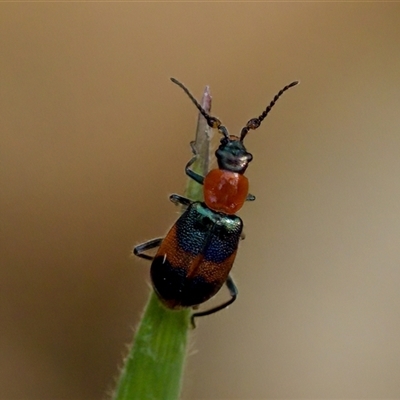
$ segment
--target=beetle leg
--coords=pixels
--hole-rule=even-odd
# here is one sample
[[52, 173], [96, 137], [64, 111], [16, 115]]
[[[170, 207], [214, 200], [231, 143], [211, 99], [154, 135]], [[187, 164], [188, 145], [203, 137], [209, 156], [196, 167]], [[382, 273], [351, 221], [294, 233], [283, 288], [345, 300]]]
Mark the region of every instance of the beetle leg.
[[193, 203], [194, 202], [189, 199], [177, 194], [171, 194], [169, 198], [171, 202], [172, 202], [176, 205], [180, 204], [181, 205], [186, 206], [186, 207]]
[[250, 194], [248, 194], [246, 198], [246, 201], [254, 201], [256, 198], [254, 195]]
[[229, 293], [231, 297], [231, 299], [220, 305], [205, 311], [199, 312], [192, 314], [191, 319], [191, 324], [194, 329], [196, 327], [194, 319], [200, 317], [212, 314], [217, 312], [227, 307], [235, 301], [237, 297], [238, 293], [238, 291], [236, 285], [235, 285], [233, 280], [230, 275], [229, 275], [225, 283], [229, 291]]
[[148, 260], [153, 260], [154, 257], [147, 254], [145, 252], [149, 250], [154, 248], [159, 247], [163, 239], [164, 238], [157, 238], [148, 241], [144, 243], [138, 245], [134, 247], [133, 252], [133, 254], [141, 258]]
[[198, 156], [198, 152], [196, 148], [195, 143], [193, 140], [190, 144], [194, 155], [189, 161], [186, 166], [185, 169], [186, 174], [192, 179], [196, 181], [198, 183], [202, 185], [204, 181], [204, 177], [190, 169], [191, 165], [197, 160]]

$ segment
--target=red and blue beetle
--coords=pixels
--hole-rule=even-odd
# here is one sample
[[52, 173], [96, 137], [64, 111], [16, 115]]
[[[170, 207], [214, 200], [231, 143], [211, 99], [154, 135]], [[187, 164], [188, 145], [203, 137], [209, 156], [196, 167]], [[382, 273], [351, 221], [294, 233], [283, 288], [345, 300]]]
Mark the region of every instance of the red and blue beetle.
[[[195, 146], [192, 145], [194, 155], [185, 168], [186, 174], [204, 187], [204, 202], [194, 201], [176, 194], [170, 195], [172, 203], [184, 205], [186, 209], [164, 238], [157, 238], [136, 246], [133, 252], [139, 257], [152, 261], [151, 268], [151, 278], [154, 289], [163, 304], [170, 309], [178, 309], [190, 307], [196, 308], [214, 296], [225, 282], [231, 297], [228, 301], [210, 309], [192, 314], [192, 322], [194, 326], [194, 318], [214, 313], [228, 306], [235, 301], [238, 291], [230, 274], [237, 252], [239, 241], [243, 236], [243, 222], [235, 213], [242, 207], [245, 201], [252, 201], [256, 198], [248, 192], [248, 179], [243, 175], [253, 157], [246, 149], [243, 142], [249, 131], [257, 129], [280, 97], [288, 89], [298, 84], [296, 80], [280, 90], [259, 117], [250, 119], [241, 131], [240, 136], [230, 135], [227, 129], [218, 118], [209, 115], [196, 100], [185, 86], [172, 77], [172, 82], [180, 86], [196, 106], [211, 128], [217, 129], [222, 136], [219, 146], [215, 153], [219, 167], [211, 170], [204, 178], [190, 168], [198, 156]], [[149, 249], [159, 247], [154, 257], [146, 254]]]

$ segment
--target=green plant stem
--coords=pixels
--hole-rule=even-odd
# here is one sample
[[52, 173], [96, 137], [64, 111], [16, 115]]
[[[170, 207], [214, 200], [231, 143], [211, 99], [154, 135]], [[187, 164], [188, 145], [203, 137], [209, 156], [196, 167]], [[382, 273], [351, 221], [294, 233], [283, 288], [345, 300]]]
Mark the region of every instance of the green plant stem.
[[[136, 333], [134, 341], [124, 362], [113, 398], [115, 400], [178, 400], [181, 389], [183, 372], [187, 353], [188, 332], [190, 328], [190, 317], [191, 311], [187, 309], [176, 311], [169, 310], [162, 305], [156, 294], [152, 291], [144, 313]], [[191, 168], [204, 176], [208, 172], [209, 154], [209, 131], [206, 122], [203, 117], [199, 114], [195, 143], [199, 156]], [[189, 178], [184, 195], [193, 200], [202, 200], [202, 186]], [[205, 88], [201, 104], [208, 113], [211, 107], [211, 99], [209, 88]]]
[[152, 292], [140, 325], [137, 331], [134, 343], [125, 362], [116, 393], [115, 399], [121, 400], [136, 399], [145, 400], [178, 399], [179, 395], [185, 357], [189, 324], [190, 310], [175, 311], [167, 310], [160, 302], [156, 294]]

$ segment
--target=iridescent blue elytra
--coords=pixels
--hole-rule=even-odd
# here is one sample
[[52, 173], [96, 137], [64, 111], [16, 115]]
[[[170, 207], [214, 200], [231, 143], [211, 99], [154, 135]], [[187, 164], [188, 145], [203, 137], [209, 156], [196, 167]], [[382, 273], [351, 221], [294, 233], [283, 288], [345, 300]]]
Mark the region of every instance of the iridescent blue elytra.
[[[256, 198], [248, 192], [248, 181], [244, 174], [253, 157], [245, 148], [243, 141], [249, 131], [257, 129], [280, 97], [284, 92], [299, 82], [293, 82], [281, 89], [260, 116], [249, 120], [241, 131], [240, 136], [229, 135], [228, 131], [218, 118], [209, 115], [194, 98], [183, 84], [172, 78], [171, 80], [182, 88], [196, 106], [210, 127], [217, 129], [222, 136], [219, 147], [215, 153], [218, 163], [218, 168], [212, 170], [204, 177], [196, 173], [190, 168], [197, 159], [197, 151], [192, 144], [194, 155], [185, 168], [186, 174], [204, 187], [204, 202], [194, 202], [184, 197], [175, 194], [170, 196], [172, 203], [184, 205], [186, 209], [164, 238], [154, 239], [134, 247], [134, 254], [145, 259], [152, 260], [150, 273], [154, 290], [165, 306], [171, 309], [190, 307], [195, 308], [212, 297], [226, 284], [231, 298], [220, 305], [205, 311], [193, 313], [192, 320], [194, 326], [194, 318], [214, 313], [228, 306], [236, 299], [238, 291], [230, 275], [237, 251], [239, 242], [243, 237], [243, 222], [235, 213], [240, 209], [245, 201], [252, 201]], [[149, 256], [146, 251], [158, 247], [155, 257]]]
[[186, 252], [196, 256], [201, 253], [204, 256], [204, 260], [216, 263], [221, 263], [236, 252], [241, 233], [243, 229], [243, 222], [239, 216], [222, 214], [211, 210], [202, 202], [195, 202], [189, 206], [185, 213], [176, 221], [176, 231], [179, 247]]
[[193, 202], [177, 221], [168, 233], [162, 243], [152, 263], [151, 270], [151, 276], [154, 287], [159, 296], [169, 308], [191, 307], [203, 303], [216, 294], [227, 279], [235, 257], [243, 227], [242, 220], [236, 216], [226, 215], [212, 211], [203, 202]]

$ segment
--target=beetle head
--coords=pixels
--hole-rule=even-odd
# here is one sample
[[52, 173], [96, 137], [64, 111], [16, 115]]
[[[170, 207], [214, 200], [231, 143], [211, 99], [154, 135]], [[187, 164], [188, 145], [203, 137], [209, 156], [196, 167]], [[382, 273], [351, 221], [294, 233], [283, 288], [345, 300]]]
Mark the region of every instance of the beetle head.
[[292, 87], [298, 84], [299, 82], [295, 81], [287, 85], [278, 92], [270, 103], [260, 116], [250, 119], [241, 131], [240, 137], [229, 134], [227, 129], [218, 118], [209, 115], [201, 106], [185, 86], [174, 78], [170, 78], [173, 82], [182, 88], [196, 106], [205, 119], [210, 127], [217, 129], [219, 133], [223, 135], [216, 153], [215, 152], [218, 162], [219, 168], [242, 174], [244, 173], [249, 163], [253, 158], [252, 154], [248, 153], [243, 143], [244, 139], [250, 130], [256, 130], [261, 124], [277, 101], [283, 93]]

